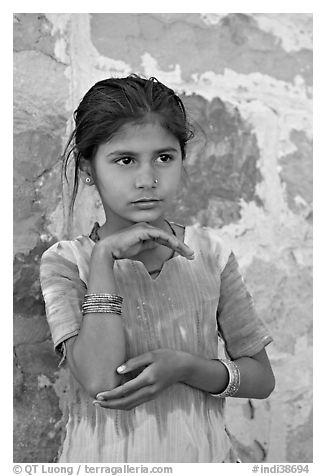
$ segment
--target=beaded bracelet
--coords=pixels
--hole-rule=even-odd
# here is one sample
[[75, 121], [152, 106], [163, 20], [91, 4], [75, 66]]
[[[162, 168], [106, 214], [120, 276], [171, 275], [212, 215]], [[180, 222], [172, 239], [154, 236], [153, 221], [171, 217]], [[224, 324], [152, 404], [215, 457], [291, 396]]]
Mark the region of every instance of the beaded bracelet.
[[93, 293], [89, 294], [85, 294], [84, 298], [84, 302], [82, 304], [82, 311], [83, 315], [90, 313], [111, 313], [121, 315], [123, 298], [120, 296], [111, 294], [103, 293]]
[[212, 359], [218, 361], [222, 363], [226, 368], [228, 372], [229, 378], [228, 384], [224, 391], [218, 394], [210, 394], [214, 397], [221, 398], [230, 397], [234, 395], [238, 392], [240, 385], [240, 372], [238, 367], [234, 361], [221, 359]]

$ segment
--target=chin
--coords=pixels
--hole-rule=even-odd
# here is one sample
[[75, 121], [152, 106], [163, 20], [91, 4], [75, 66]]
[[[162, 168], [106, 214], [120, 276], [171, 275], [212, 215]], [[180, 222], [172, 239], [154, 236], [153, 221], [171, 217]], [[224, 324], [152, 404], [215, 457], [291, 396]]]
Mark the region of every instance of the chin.
[[143, 212], [135, 214], [130, 220], [134, 222], [134, 223], [145, 222], [149, 223], [158, 221], [159, 220], [165, 217], [163, 213], [157, 213], [146, 211], [148, 212]]

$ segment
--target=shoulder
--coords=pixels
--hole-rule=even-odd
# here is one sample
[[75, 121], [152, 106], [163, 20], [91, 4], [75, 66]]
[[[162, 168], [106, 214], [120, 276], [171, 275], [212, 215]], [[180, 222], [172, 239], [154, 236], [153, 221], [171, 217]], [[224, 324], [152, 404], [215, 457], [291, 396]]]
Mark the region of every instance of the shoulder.
[[49, 247], [42, 255], [40, 265], [40, 279], [42, 287], [49, 285], [58, 280], [64, 278], [66, 284], [79, 283], [80, 280], [86, 284], [91, 254], [94, 244], [86, 235], [82, 235], [72, 240], [63, 240], [56, 243]]
[[201, 226], [198, 224], [185, 227], [185, 241], [198, 252], [209, 257], [214, 259], [222, 272], [230, 256], [232, 251], [227, 239], [221, 235], [220, 231], [209, 227]]
[[76, 265], [80, 260], [83, 257], [90, 255], [94, 244], [87, 235], [81, 235], [72, 240], [62, 240], [55, 243], [46, 250], [43, 254], [41, 258], [41, 266], [46, 262], [53, 262], [51, 263], [66, 261], [70, 262]]

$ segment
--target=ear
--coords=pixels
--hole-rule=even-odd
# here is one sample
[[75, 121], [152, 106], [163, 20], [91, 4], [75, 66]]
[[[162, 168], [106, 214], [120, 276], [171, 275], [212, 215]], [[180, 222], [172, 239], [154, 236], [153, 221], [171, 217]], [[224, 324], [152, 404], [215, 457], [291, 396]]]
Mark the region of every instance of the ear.
[[79, 167], [82, 173], [87, 173], [85, 174], [91, 175], [91, 165], [90, 161], [86, 159], [83, 157], [81, 157], [79, 163]]
[[93, 185], [94, 183], [94, 181], [92, 177], [92, 170], [90, 161], [85, 159], [83, 157], [80, 159], [79, 166], [81, 173], [81, 177], [82, 181], [88, 185]]

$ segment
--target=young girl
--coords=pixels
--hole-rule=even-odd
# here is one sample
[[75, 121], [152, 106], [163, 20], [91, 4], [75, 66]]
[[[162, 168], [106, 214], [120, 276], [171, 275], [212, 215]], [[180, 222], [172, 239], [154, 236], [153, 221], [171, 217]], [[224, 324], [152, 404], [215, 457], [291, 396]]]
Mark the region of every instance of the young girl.
[[[145, 79], [132, 75], [125, 78], [112, 78], [98, 82], [88, 91], [75, 112], [75, 129], [67, 146], [65, 166], [72, 156], [75, 161], [74, 201], [77, 192], [79, 176], [89, 186], [96, 186], [103, 204], [106, 220], [101, 227], [96, 223], [90, 235], [54, 244], [43, 254], [41, 265], [41, 281], [47, 316], [55, 347], [66, 361], [71, 374], [68, 422], [60, 462], [158, 463], [167, 462], [231, 462], [231, 443], [226, 430], [223, 413], [226, 397], [267, 398], [274, 388], [274, 377], [264, 347], [272, 340], [262, 322], [255, 314], [251, 297], [244, 284], [235, 258], [229, 247], [208, 230], [195, 225], [186, 227], [168, 221], [165, 212], [179, 188], [187, 142], [191, 135], [182, 101], [174, 92], [154, 78]], [[218, 334], [224, 339], [227, 359], [218, 360]]]

